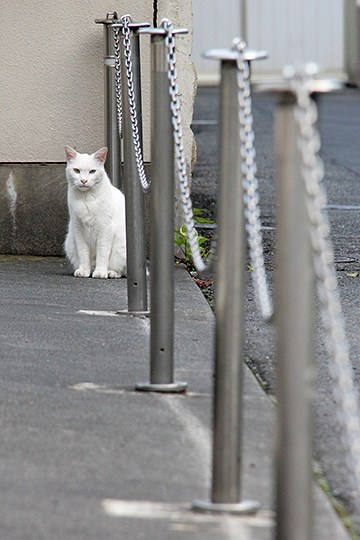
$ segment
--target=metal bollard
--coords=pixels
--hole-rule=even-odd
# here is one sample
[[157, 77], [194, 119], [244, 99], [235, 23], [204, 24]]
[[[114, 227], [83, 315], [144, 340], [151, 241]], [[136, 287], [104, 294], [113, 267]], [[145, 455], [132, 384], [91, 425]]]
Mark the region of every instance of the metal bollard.
[[360, 63], [359, 58], [360, 36], [360, 3], [356, 0], [346, 0], [344, 4], [344, 57], [345, 69], [348, 76], [348, 82], [359, 87], [360, 85]]
[[[314, 367], [313, 363], [315, 275], [310, 235], [310, 224], [306, 206], [306, 193], [302, 170], [302, 159], [299, 147], [299, 129], [295, 117], [297, 103], [288, 81], [281, 84], [258, 85], [259, 90], [280, 92], [276, 113], [275, 128], [277, 179], [277, 253], [275, 322], [277, 330], [277, 378], [278, 416], [276, 462], [276, 497], [277, 519], [276, 540], [311, 540], [313, 526], [312, 477], [312, 440], [313, 430], [312, 411]], [[338, 81], [308, 80], [313, 92], [327, 92], [341, 87]]]
[[121, 142], [118, 130], [116, 97], [115, 64], [113, 33], [111, 26], [118, 18], [117, 12], [109, 12], [105, 19], [96, 19], [95, 24], [103, 24], [104, 30], [104, 69], [105, 121], [105, 138], [108, 149], [108, 154], [105, 166], [107, 172], [114, 186], [119, 188], [122, 187], [121, 176]]
[[[239, 125], [238, 120], [239, 105], [238, 100], [237, 67], [238, 52], [233, 50], [217, 50], [206, 52], [206, 57], [221, 60], [220, 133], [220, 175], [217, 214], [218, 229], [217, 280], [215, 303], [216, 308], [215, 379], [213, 413], [213, 456], [211, 501], [193, 501], [193, 510], [245, 514], [254, 514], [260, 507], [259, 502], [241, 499], [241, 452], [243, 432], [242, 427], [242, 396], [244, 329], [244, 306], [247, 271], [246, 260], [246, 239], [243, 194], [243, 175], [241, 166]], [[249, 61], [266, 57], [268, 53], [245, 50], [245, 59]]]
[[[129, 109], [129, 91], [127, 82], [125, 60], [124, 39], [121, 39], [121, 57], [123, 120], [124, 179], [123, 184], [126, 208], [127, 261], [127, 285], [128, 311], [118, 311], [117, 313], [143, 316], [148, 314], [146, 263], [145, 220], [144, 197], [140, 183], [134, 150], [131, 117]], [[134, 85], [134, 94], [139, 132], [142, 133], [141, 103], [140, 45], [137, 32], [139, 28], [149, 27], [149, 23], [129, 23], [131, 35], [132, 66]], [[112, 28], [121, 28], [123, 23], [113, 23]]]
[[[174, 224], [174, 146], [172, 120], [170, 104], [168, 73], [165, 44], [165, 32], [162, 28], [141, 30], [140, 33], [151, 33], [151, 71], [152, 75], [151, 90], [151, 109], [152, 113], [151, 132], [151, 165], [152, 169], [150, 262], [151, 310], [150, 383], [137, 383], [136, 389], [140, 391], [165, 392], [184, 392], [187, 387], [187, 382], [174, 382]], [[186, 29], [174, 29], [173, 34], [186, 33]]]
[[294, 110], [296, 106], [294, 94], [284, 92], [280, 97], [276, 113], [276, 147], [278, 207], [277, 224], [278, 230], [277, 245], [276, 300], [277, 349], [278, 353], [277, 384], [278, 407], [277, 474], [277, 539], [305, 540], [311, 538], [312, 524], [312, 469], [312, 410], [313, 376], [314, 300], [314, 274], [309, 233], [309, 225], [305, 203], [305, 189], [301, 171], [301, 160], [298, 144], [299, 133], [295, 121]]

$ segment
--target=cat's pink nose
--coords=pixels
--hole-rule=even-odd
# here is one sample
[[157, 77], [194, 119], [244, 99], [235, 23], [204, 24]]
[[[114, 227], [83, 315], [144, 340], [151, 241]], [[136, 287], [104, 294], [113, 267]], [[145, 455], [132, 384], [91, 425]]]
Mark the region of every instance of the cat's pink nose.
[[87, 181], [86, 179], [82, 179], [80, 180], [83, 185], [84, 185], [88, 182]]

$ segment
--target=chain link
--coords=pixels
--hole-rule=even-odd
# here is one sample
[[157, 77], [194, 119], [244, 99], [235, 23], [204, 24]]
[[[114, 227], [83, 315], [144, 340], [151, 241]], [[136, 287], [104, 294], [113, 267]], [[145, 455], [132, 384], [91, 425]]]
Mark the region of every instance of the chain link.
[[234, 39], [233, 48], [238, 51], [237, 68], [239, 130], [241, 163], [243, 178], [243, 184], [246, 228], [252, 272], [252, 278], [256, 304], [263, 319], [268, 322], [273, 318], [273, 308], [266, 275], [262, 242], [258, 187], [255, 144], [255, 139], [253, 127], [252, 105], [250, 83], [250, 73], [249, 64], [245, 59], [245, 54], [246, 43], [240, 39]]
[[324, 175], [324, 167], [322, 161], [318, 155], [320, 148], [320, 138], [315, 125], [317, 118], [317, 107], [311, 98], [308, 84], [309, 78], [305, 73], [300, 73], [291, 79], [292, 89], [297, 98], [296, 118], [300, 134], [299, 141], [299, 146], [302, 157], [303, 167], [302, 171], [307, 195], [307, 208], [310, 221], [310, 234], [314, 255], [314, 260], [318, 292], [322, 308], [322, 316], [324, 325], [328, 335], [326, 342], [328, 353], [332, 361], [330, 365], [331, 372], [335, 382], [334, 389], [334, 397], [339, 407], [338, 412], [339, 421], [344, 431], [344, 442], [348, 444], [349, 454], [347, 459], [349, 470], [353, 472], [354, 488], [360, 496], [360, 426], [358, 402], [352, 372], [352, 367], [349, 355], [349, 349], [345, 333], [345, 325], [334, 266], [334, 258], [332, 245], [330, 237], [330, 224], [324, 208], [326, 204], [326, 194], [322, 182]]
[[117, 122], [119, 138], [122, 139], [122, 83], [121, 70], [120, 47], [120, 29], [121, 28], [117, 27], [113, 29], [114, 31], [114, 39], [115, 73], [115, 92], [117, 111]]
[[141, 185], [144, 192], [150, 191], [150, 183], [147, 179], [144, 166], [136, 107], [132, 59], [131, 44], [131, 30], [128, 26], [132, 18], [128, 15], [121, 16], [122, 28], [118, 27], [114, 28], [115, 71], [115, 77], [116, 83], [115, 87], [119, 136], [122, 137], [122, 121], [123, 117], [122, 110], [122, 83], [120, 47], [120, 29], [122, 33], [124, 41], [124, 49], [129, 108], [132, 133], [136, 164]]
[[[240, 150], [242, 158], [242, 171], [244, 175], [244, 193], [245, 213], [251, 262], [253, 269], [253, 279], [257, 304], [264, 319], [270, 321], [273, 311], [266, 278], [262, 242], [257, 178], [256, 173], [254, 138], [249, 78], [249, 69], [248, 64], [244, 59], [245, 42], [237, 43], [233, 45], [239, 50], [238, 71], [238, 94], [239, 110]], [[195, 228], [190, 190], [186, 167], [181, 120], [179, 92], [177, 81], [175, 46], [175, 41], [172, 31], [173, 27], [171, 21], [164, 19], [161, 24], [167, 33], [165, 40], [167, 50], [168, 74], [170, 85], [171, 107], [173, 122], [176, 160], [182, 205], [189, 244], [195, 267], [198, 272], [204, 272], [208, 270], [214, 260], [216, 238], [213, 242], [207, 265], [201, 257], [198, 244], [198, 236]]]
[[[319, 156], [320, 140], [315, 124], [317, 117], [316, 107], [310, 97], [306, 76], [302, 75], [291, 79], [292, 89], [297, 97], [296, 118], [300, 132], [299, 146], [302, 155], [304, 180], [307, 193], [307, 207], [311, 225], [310, 231], [319, 296], [322, 306], [322, 317], [328, 334], [327, 349], [333, 360], [330, 367], [336, 383], [334, 394], [340, 408], [339, 419], [346, 432], [349, 449], [349, 466], [354, 472], [355, 487], [360, 494], [360, 423], [357, 399], [345, 331], [345, 327], [334, 267], [334, 258], [330, 235], [330, 225], [324, 209], [326, 202], [326, 194], [321, 183], [324, 175], [324, 167]], [[248, 63], [244, 59], [245, 42], [238, 41], [233, 45], [239, 51], [238, 66], [238, 88], [239, 116], [242, 165], [246, 224], [256, 300], [263, 318], [268, 320], [272, 317], [273, 309], [266, 278], [262, 242], [254, 138]], [[175, 41], [172, 22], [165, 18], [161, 23], [166, 33], [165, 43], [167, 51], [168, 74], [175, 147], [175, 157], [187, 236], [195, 267], [199, 273], [208, 270], [214, 256], [209, 257], [208, 264], [201, 257], [195, 225], [185, 157], [176, 64]], [[142, 188], [147, 191], [150, 186], [145, 177], [136, 110], [132, 69], [129, 16], [122, 17], [130, 112], [135, 154]], [[115, 53], [116, 93], [119, 133], [121, 134], [122, 115], [119, 28], [114, 33]], [[211, 255], [215, 252], [212, 246]]]
[[189, 245], [195, 268], [199, 273], [203, 273], [207, 271], [211, 268], [214, 257], [215, 247], [215, 239], [212, 246], [207, 262], [201, 256], [199, 247], [198, 236], [195, 226], [189, 181], [187, 173], [183, 137], [182, 122], [180, 109], [181, 109], [177, 79], [175, 40], [173, 32], [173, 25], [171, 21], [164, 18], [161, 24], [166, 32], [165, 43], [167, 54], [169, 88], [169, 92], [171, 100], [170, 104], [172, 115], [173, 132], [175, 145], [175, 159], [179, 182], [180, 196], [182, 204], [184, 219], [187, 232], [187, 238]]
[[134, 84], [131, 43], [130, 35], [131, 31], [128, 25], [131, 21], [131, 19], [127, 14], [121, 18], [123, 24], [122, 31], [124, 40], [125, 62], [127, 80], [128, 94], [128, 100], [130, 115], [135, 158], [138, 172], [141, 185], [144, 192], [148, 192], [150, 189], [150, 183], [146, 176], [142, 151], [136, 107]]

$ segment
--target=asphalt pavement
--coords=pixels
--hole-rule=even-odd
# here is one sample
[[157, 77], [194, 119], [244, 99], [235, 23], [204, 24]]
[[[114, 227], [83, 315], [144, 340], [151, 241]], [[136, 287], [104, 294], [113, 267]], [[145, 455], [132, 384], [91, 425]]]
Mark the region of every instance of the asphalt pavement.
[[[211, 423], [214, 316], [200, 290], [184, 269], [176, 267], [175, 338], [175, 381], [186, 381], [189, 389], [185, 395], [167, 395], [137, 392], [134, 385], [141, 381], [149, 381], [149, 319], [115, 314], [127, 307], [126, 280], [74, 279], [63, 259], [1, 256], [0, 261], [0, 377], [1, 399], [0, 522], [1, 540], [132, 540], [219, 539], [270, 540], [273, 536], [273, 482], [274, 406], [249, 370], [245, 367], [245, 426], [242, 498], [258, 500], [263, 506], [255, 517], [229, 517], [195, 513], [190, 508], [194, 499], [210, 499]], [[314, 484], [316, 507], [316, 539], [339, 540], [348, 537], [325, 495]]]
[[[183, 396], [136, 392], [134, 385], [149, 378], [149, 319], [116, 314], [127, 307], [126, 280], [75, 279], [63, 259], [0, 256], [0, 393], [1, 430], [0, 537], [5, 540], [176, 540], [182, 538], [197, 540], [269, 540], [274, 538], [274, 423], [276, 407], [271, 396], [275, 381], [273, 331], [261, 322], [255, 310], [250, 287], [248, 292], [246, 360], [257, 376], [245, 365], [242, 499], [253, 499], [261, 502], [261, 510], [254, 516], [234, 517], [195, 513], [191, 508], [192, 500], [209, 499], [211, 491], [211, 464], [214, 314], [192, 277], [180, 266], [175, 273], [175, 380], [188, 382], [188, 390]], [[356, 138], [345, 139], [344, 133], [352, 122], [355, 126], [359, 96], [352, 90], [323, 101], [325, 124], [324, 153], [329, 170], [329, 191], [332, 204], [355, 204], [360, 186], [355, 164], [350, 169], [337, 144], [356, 146]], [[333, 427], [334, 407], [331, 397], [324, 353], [320, 350], [318, 369], [320, 376], [316, 409], [315, 456], [334, 496], [345, 503], [354, 521], [357, 500], [346, 498], [350, 471], [344, 470], [343, 450]], [[214, 212], [216, 205], [217, 160], [216, 89], [200, 89], [193, 124], [198, 143], [198, 161], [194, 176], [194, 201]], [[355, 261], [341, 264], [338, 269], [351, 347], [356, 353], [359, 280], [346, 274], [356, 274], [359, 258], [356, 222], [358, 210], [334, 210], [332, 214], [337, 254]], [[267, 267], [272, 274], [274, 250], [274, 171], [272, 125], [274, 99], [260, 95], [254, 102], [255, 123], [258, 133], [258, 158], [264, 224], [268, 226], [265, 239]], [[339, 540], [350, 538], [327, 496], [317, 483], [314, 475], [314, 539], [319, 540]], [[336, 127], [341, 119], [343, 132], [336, 135]]]

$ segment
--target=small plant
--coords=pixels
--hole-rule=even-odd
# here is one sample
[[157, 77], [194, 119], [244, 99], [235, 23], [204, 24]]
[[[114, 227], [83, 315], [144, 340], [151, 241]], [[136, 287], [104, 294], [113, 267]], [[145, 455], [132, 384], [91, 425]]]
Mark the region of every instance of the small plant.
[[211, 220], [204, 217], [203, 216], [203, 210], [197, 208], [193, 208], [193, 212], [194, 218], [195, 223], [199, 225], [211, 225], [215, 223]]
[[[174, 240], [176, 245], [180, 250], [181, 254], [177, 258], [179, 262], [183, 262], [189, 272], [194, 270], [194, 267], [192, 259], [191, 252], [188, 240], [186, 225], [182, 225], [179, 229], [175, 231], [175, 235]], [[196, 231], [200, 253], [203, 258], [206, 258], [208, 256], [209, 248], [209, 239], [201, 235]], [[203, 213], [202, 210], [194, 208], [193, 212], [195, 224], [201, 225], [206, 224], [212, 224], [213, 222], [207, 219], [202, 216]]]
[[[192, 271], [194, 268], [191, 252], [188, 240], [187, 231], [186, 227], [183, 224], [179, 229], [175, 231], [175, 244], [180, 248], [181, 255], [176, 258], [181, 262], [184, 262], [188, 271]], [[197, 236], [200, 253], [203, 258], [206, 258], [208, 254], [208, 250], [205, 248], [208, 243], [208, 239], [202, 236], [197, 233]]]

